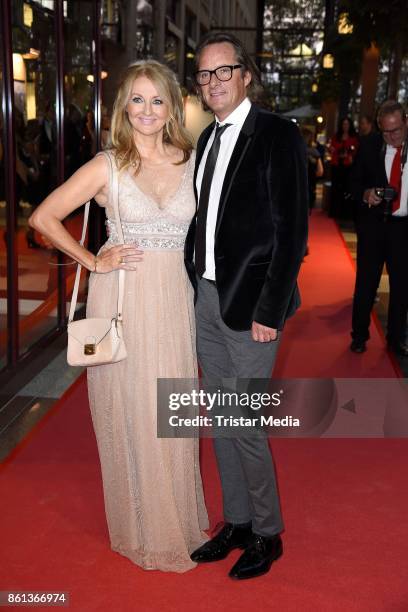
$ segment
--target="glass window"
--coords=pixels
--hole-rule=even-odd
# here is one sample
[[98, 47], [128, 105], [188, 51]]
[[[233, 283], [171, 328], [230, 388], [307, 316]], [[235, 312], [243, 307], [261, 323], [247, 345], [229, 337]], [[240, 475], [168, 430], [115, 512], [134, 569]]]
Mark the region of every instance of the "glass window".
[[42, 235], [28, 227], [27, 220], [32, 212], [56, 185], [56, 143], [55, 120], [56, 70], [56, 44], [54, 24], [54, 1], [31, 3], [19, 3], [13, 11], [12, 45], [13, 50], [14, 108], [16, 159], [16, 191], [17, 223], [15, 228], [8, 228], [8, 231], [15, 231], [17, 237], [18, 267], [19, 326], [20, 342], [19, 351], [22, 355], [34, 343], [57, 325], [58, 296], [56, 254], [52, 247]]
[[153, 2], [144, 1], [137, 4], [136, 11], [136, 19], [137, 29], [135, 33], [135, 42], [134, 46], [136, 53], [136, 57], [145, 59], [153, 57], [153, 34], [154, 28], [153, 17], [154, 13], [153, 8]]
[[[94, 157], [97, 151], [94, 111], [94, 82], [92, 56], [93, 24], [93, 16], [94, 2], [90, 0], [67, 0], [67, 15], [64, 19], [64, 77], [65, 111], [64, 131], [65, 139], [65, 181], [82, 165]], [[79, 241], [83, 222], [83, 206], [71, 215], [65, 222], [67, 230]], [[77, 266], [65, 266], [68, 302], [70, 300]], [[94, 217], [100, 213], [99, 208], [94, 204], [91, 208], [88, 236], [95, 233]], [[86, 276], [83, 272], [79, 302], [83, 301], [81, 296], [86, 287]]]
[[190, 39], [196, 40], [197, 32], [197, 19], [193, 12], [189, 11], [191, 10], [186, 9], [185, 20], [185, 32], [186, 36], [192, 38]]
[[102, 7], [102, 22], [101, 33], [104, 38], [119, 44], [123, 43], [122, 39], [121, 14], [118, 0], [103, 0]]
[[167, 0], [166, 5], [166, 13], [167, 17], [171, 19], [171, 20], [174, 24], [178, 25], [180, 20], [180, 2], [177, 0]]
[[[66, 257], [64, 267], [59, 267], [62, 257], [45, 237], [28, 226], [28, 218], [39, 204], [55, 189], [62, 180], [66, 179], [81, 165], [93, 157], [98, 147], [93, 113], [95, 100], [94, 73], [93, 63], [96, 59], [94, 37], [100, 34], [94, 26], [100, 4], [94, 0], [65, 0], [59, 4], [54, 0], [7, 0], [12, 16], [10, 36], [11, 43], [12, 75], [11, 89], [13, 106], [16, 160], [15, 171], [16, 192], [14, 201], [6, 201], [5, 137], [10, 127], [5, 122], [3, 59], [0, 53], [0, 92], [3, 102], [0, 106], [0, 370], [6, 365], [6, 355], [10, 340], [7, 335], [7, 295], [9, 289], [6, 270], [12, 256], [6, 245], [7, 237], [14, 237], [16, 248], [16, 260], [12, 262], [17, 268], [15, 283], [17, 287], [18, 327], [18, 346], [13, 346], [13, 353], [19, 360], [50, 333], [56, 331], [67, 305], [61, 303], [66, 291], [69, 300], [76, 268]], [[65, 222], [67, 229], [77, 240], [80, 236], [83, 219], [82, 210], [77, 210]], [[103, 239], [103, 221], [91, 212], [89, 234], [96, 236], [94, 252]], [[63, 87], [64, 113], [61, 125], [57, 124], [57, 97]], [[102, 107], [102, 134], [108, 140], [109, 116], [106, 108]], [[118, 21], [120, 0], [102, 0], [114, 10], [113, 21]], [[61, 82], [57, 83], [57, 67], [63, 63]], [[11, 211], [16, 219], [12, 227], [6, 226]], [[3, 48], [2, 40], [4, 24], [0, 23], [0, 49]], [[103, 64], [100, 68], [102, 79], [108, 75]], [[55, 10], [62, 5], [62, 16]], [[85, 277], [81, 288], [87, 287]], [[97, 213], [104, 212], [97, 206]]]
[[172, 32], [167, 32], [165, 42], [165, 50], [164, 59], [166, 64], [176, 73], [178, 73], [178, 68], [179, 46], [179, 40]]
[[[6, 207], [5, 184], [4, 140], [4, 121], [2, 107], [4, 106], [0, 103], [0, 370], [6, 365], [6, 360], [8, 336], [7, 331], [7, 259], [6, 236]], [[0, 99], [3, 99], [3, 76], [2, 55], [0, 52]], [[1, 23], [0, 26], [0, 50], [3, 46]]]
[[186, 44], [185, 47], [185, 54], [184, 75], [185, 85], [188, 91], [195, 92], [195, 84], [194, 73], [196, 69], [195, 62], [195, 51], [190, 46]]
[[89, 0], [68, 0], [67, 16], [64, 20], [64, 47], [65, 55], [64, 59], [65, 127], [65, 178], [69, 177], [84, 163], [92, 158], [96, 152], [95, 130], [93, 113], [94, 89], [91, 45], [93, 36], [92, 25], [93, 2]]

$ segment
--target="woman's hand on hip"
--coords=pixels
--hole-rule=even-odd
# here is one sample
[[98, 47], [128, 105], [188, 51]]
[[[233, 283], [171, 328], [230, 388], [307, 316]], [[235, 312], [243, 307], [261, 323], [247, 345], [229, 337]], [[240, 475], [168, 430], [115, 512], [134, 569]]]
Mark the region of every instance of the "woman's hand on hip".
[[95, 258], [95, 267], [94, 272], [101, 273], [107, 273], [112, 271], [121, 269], [126, 270], [133, 271], [137, 270], [136, 263], [143, 261], [143, 254], [145, 253], [134, 245], [119, 245], [103, 249]]

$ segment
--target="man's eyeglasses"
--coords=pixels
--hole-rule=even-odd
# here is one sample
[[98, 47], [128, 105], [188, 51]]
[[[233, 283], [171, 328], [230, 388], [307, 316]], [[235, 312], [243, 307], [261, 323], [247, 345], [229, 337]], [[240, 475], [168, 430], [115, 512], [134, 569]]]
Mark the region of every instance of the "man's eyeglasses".
[[382, 134], [389, 135], [397, 134], [401, 132], [403, 130], [404, 126], [402, 124], [402, 126], [389, 130], [387, 130], [381, 129]]
[[209, 84], [211, 80], [212, 74], [215, 74], [219, 81], [227, 81], [232, 78], [233, 70], [242, 67], [241, 63], [234, 65], [226, 65], [218, 67], [214, 70], [201, 70], [197, 71], [194, 75], [197, 85], [205, 85]]

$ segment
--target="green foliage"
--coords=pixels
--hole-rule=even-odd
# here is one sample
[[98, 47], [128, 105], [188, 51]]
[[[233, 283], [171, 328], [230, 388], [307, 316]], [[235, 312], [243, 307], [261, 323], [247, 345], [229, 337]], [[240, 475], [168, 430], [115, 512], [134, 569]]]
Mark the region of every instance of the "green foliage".
[[[363, 50], [374, 43], [379, 47], [382, 58], [397, 58], [395, 65], [401, 67], [401, 60], [408, 55], [408, 7], [407, 0], [337, 0], [337, 14], [346, 13], [354, 31], [350, 34], [339, 34], [337, 22], [333, 24], [332, 29], [326, 33], [325, 49], [334, 56], [334, 69], [324, 71], [320, 66], [320, 57], [316, 55], [308, 59], [290, 57], [290, 52], [302, 43], [315, 50], [317, 46], [317, 41], [321, 40], [326, 6], [325, 0], [273, 0], [265, 2], [265, 28], [272, 27], [272, 32], [264, 31], [264, 50], [272, 55], [265, 63], [267, 72], [282, 75], [302, 71], [310, 75], [315, 75], [319, 87], [318, 92], [310, 95], [310, 102], [314, 105], [318, 105], [324, 100], [338, 100], [345, 81], [350, 83], [355, 90], [358, 84], [361, 70]], [[398, 82], [399, 70], [395, 70], [395, 81]]]
[[336, 100], [339, 98], [342, 84], [345, 80], [355, 84], [358, 81], [361, 69], [361, 63], [364, 44], [356, 37], [352, 35], [342, 35], [337, 32], [337, 24], [329, 34], [328, 41], [328, 50], [334, 57], [334, 69], [328, 70], [321, 68], [318, 80], [319, 89], [315, 98], [315, 103], [320, 103], [325, 100]]
[[[273, 0], [265, 3], [263, 49], [264, 53], [271, 54], [263, 62], [263, 70], [266, 76], [265, 80], [266, 90], [264, 97], [264, 104], [270, 107], [276, 104], [279, 110], [285, 110], [308, 103], [310, 88], [320, 64], [320, 50], [323, 40], [324, 14], [325, 0]], [[312, 52], [311, 56], [307, 49], [308, 47]], [[295, 49], [303, 53], [294, 53]]]
[[369, 47], [372, 41], [379, 46], [382, 51], [388, 51], [393, 49], [396, 35], [400, 36], [404, 39], [405, 45], [405, 52], [408, 52], [408, 35], [407, 0], [357, 0], [340, 0], [340, 12], [348, 12], [349, 22], [354, 25], [353, 38], [357, 40], [364, 46]]

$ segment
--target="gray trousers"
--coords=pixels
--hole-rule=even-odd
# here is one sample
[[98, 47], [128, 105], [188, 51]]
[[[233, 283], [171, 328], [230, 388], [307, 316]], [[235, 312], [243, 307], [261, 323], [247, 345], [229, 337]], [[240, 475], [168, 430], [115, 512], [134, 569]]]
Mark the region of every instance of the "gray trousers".
[[[258, 436], [214, 437], [214, 445], [223, 493], [224, 520], [236, 524], [251, 522], [254, 533], [264, 536], [272, 536], [281, 532], [283, 528], [275, 472], [267, 438], [262, 433]], [[217, 287], [204, 279], [199, 279], [196, 309], [197, 337], [197, 349], [200, 366], [205, 380], [218, 380], [222, 378], [269, 378], [275, 361], [279, 341], [264, 343], [252, 341], [251, 331], [235, 331], [226, 326], [221, 317]]]

